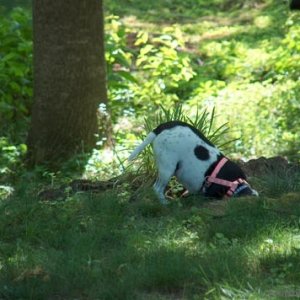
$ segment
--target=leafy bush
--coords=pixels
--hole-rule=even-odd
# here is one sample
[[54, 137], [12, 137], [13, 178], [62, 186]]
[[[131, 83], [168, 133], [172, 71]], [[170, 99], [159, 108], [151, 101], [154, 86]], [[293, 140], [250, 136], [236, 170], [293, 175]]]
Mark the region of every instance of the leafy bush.
[[179, 100], [178, 94], [195, 74], [191, 66], [191, 60], [188, 55], [182, 51], [184, 44], [182, 33], [179, 28], [174, 29], [173, 27], [164, 29], [162, 34], [156, 35], [152, 35], [146, 31], [140, 31], [136, 32], [126, 29], [118, 17], [112, 16], [107, 18], [106, 55], [108, 66], [108, 78], [110, 97], [111, 102], [110, 106], [112, 114], [114, 120], [123, 115], [142, 115], [147, 111], [148, 113], [156, 110], [158, 106], [162, 104], [166, 107], [170, 108], [173, 104]]
[[0, 135], [8, 136], [14, 140], [21, 141], [26, 131], [28, 122], [30, 115], [30, 110], [32, 99], [32, 37], [31, 20], [28, 12], [21, 9], [15, 9], [6, 17], [1, 19], [0, 26], [0, 113], [1, 124], [0, 125]]
[[181, 50], [184, 46], [184, 40], [181, 32], [179, 28], [165, 28], [162, 34], [151, 38], [147, 32], [139, 32], [136, 40], [135, 45], [139, 47], [139, 53], [136, 60], [136, 66], [140, 80], [140, 84], [133, 87], [135, 95], [134, 106], [140, 111], [155, 111], [159, 105], [164, 105], [165, 108], [171, 108], [174, 104], [180, 100], [178, 94], [193, 77], [195, 73], [194, 72], [191, 65], [191, 60], [187, 53]]
[[294, 15], [287, 19], [285, 26], [286, 30], [286, 34], [280, 45], [277, 50], [273, 53], [271, 62], [272, 62], [271, 74], [275, 73], [278, 80], [285, 80], [286, 78], [291, 79], [296, 81], [299, 80], [300, 74], [300, 62], [299, 64], [300, 56], [300, 18], [298, 15]]
[[117, 16], [108, 16], [106, 19], [106, 32], [105, 39], [107, 68], [108, 88], [110, 101], [109, 105], [113, 121], [116, 122], [118, 117], [128, 113], [132, 110], [133, 93], [129, 87], [131, 83], [136, 83], [137, 81], [130, 71], [132, 63], [132, 52], [127, 45], [127, 37], [128, 33], [124, 25]]
[[10, 142], [7, 138], [1, 137], [0, 138], [0, 183], [5, 176], [10, 175], [13, 171], [16, 165], [19, 165], [21, 157], [26, 153], [26, 145], [24, 144], [15, 145]]
[[[300, 73], [299, 45], [300, 41], [299, 15], [291, 15], [281, 29], [282, 31], [270, 39], [268, 35], [261, 40], [259, 44], [247, 44], [236, 39], [207, 42], [202, 48], [205, 54], [207, 53], [207, 60], [199, 74], [198, 86], [194, 91], [188, 102], [190, 106], [196, 108], [201, 102], [204, 107], [214, 106], [219, 116], [217, 120], [222, 123], [227, 122], [231, 129], [228, 133], [230, 139], [237, 139], [230, 152], [247, 157], [264, 155], [269, 156], [281, 154], [286, 155], [293, 160], [299, 160], [300, 97], [299, 79]], [[283, 39], [278, 40], [278, 35], [283, 35]], [[278, 22], [273, 25], [280, 27]], [[201, 76], [205, 73], [206, 77]]]

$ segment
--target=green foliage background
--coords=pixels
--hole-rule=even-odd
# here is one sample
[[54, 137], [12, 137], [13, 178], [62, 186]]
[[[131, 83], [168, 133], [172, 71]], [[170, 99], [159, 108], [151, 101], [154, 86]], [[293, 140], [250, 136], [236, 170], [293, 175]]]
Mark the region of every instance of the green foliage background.
[[[288, 12], [287, 4], [280, 1], [258, 1], [254, 4], [249, 1], [236, 3], [228, 1], [215, 1], [210, 8], [210, 14], [216, 12], [215, 16], [201, 18], [202, 13], [195, 22], [195, 10], [189, 16], [194, 22], [173, 23], [169, 26], [160, 27], [157, 23], [152, 23], [145, 28], [133, 25], [136, 20], [133, 16], [119, 20], [119, 30], [127, 32], [123, 37], [128, 47], [128, 37], [133, 52], [129, 51], [131, 67], [127, 70], [138, 79], [138, 85], [134, 82], [128, 82], [130, 110], [136, 116], [158, 110], [158, 104], [168, 108], [179, 102], [183, 104], [192, 118], [199, 107], [210, 109], [216, 106], [217, 116], [216, 126], [228, 122], [231, 131], [227, 134], [226, 139], [238, 139], [228, 151], [242, 157], [284, 155], [293, 160], [299, 160], [299, 117], [300, 113], [299, 84], [300, 61], [299, 56], [299, 14]], [[168, 22], [177, 22], [176, 15], [171, 16], [166, 13], [171, 10], [167, 4], [163, 14]], [[147, 18], [152, 21], [156, 5], [151, 10], [147, 6]], [[196, 11], [203, 3], [194, 6]], [[185, 17], [185, 13], [177, 16]], [[122, 91], [114, 90], [115, 94]], [[143, 7], [148, 5], [139, 4]]]
[[[289, 11], [287, 2], [275, 0], [243, 1], [218, 0], [210, 1], [168, 1], [147, 2], [136, 0], [105, 1], [106, 25], [106, 52], [109, 94], [110, 101], [109, 106], [115, 130], [116, 147], [130, 148], [141, 130], [144, 122], [144, 117], [156, 119], [155, 115], [162, 105], [167, 110], [179, 104], [183, 106], [183, 112], [193, 120], [198, 110], [216, 111], [214, 125], [215, 129], [225, 123], [229, 125], [230, 130], [224, 134], [222, 143], [231, 140], [237, 140], [226, 150], [232, 156], [247, 158], [258, 156], [286, 155], [291, 160], [299, 161], [300, 127], [300, 87], [299, 83], [300, 71], [300, 22], [299, 13]], [[0, 23], [0, 135], [1, 147], [0, 165], [2, 174], [11, 171], [14, 165], [26, 151], [25, 144], [32, 102], [32, 42], [31, 13], [26, 9], [17, 8], [3, 13]], [[104, 168], [103, 164], [98, 165], [95, 156], [90, 163], [95, 165], [93, 170]]]

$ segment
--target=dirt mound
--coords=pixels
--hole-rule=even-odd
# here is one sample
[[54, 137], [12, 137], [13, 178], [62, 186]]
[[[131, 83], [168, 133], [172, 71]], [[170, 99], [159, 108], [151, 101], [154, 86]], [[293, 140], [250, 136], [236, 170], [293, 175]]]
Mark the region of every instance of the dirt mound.
[[296, 172], [300, 172], [300, 166], [299, 164], [295, 164], [288, 162], [288, 160], [283, 157], [279, 156], [275, 156], [277, 157], [265, 158], [267, 157], [261, 157], [256, 159], [252, 159], [246, 162], [240, 161], [237, 162], [244, 171], [248, 177], [259, 177], [266, 174], [270, 173], [274, 173], [279, 174], [282, 172], [289, 172], [293, 173]]

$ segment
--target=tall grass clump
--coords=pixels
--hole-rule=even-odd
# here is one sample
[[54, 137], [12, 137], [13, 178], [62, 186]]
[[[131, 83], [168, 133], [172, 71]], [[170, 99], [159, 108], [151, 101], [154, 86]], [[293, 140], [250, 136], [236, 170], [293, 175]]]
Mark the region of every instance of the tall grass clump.
[[[210, 112], [206, 109], [197, 109], [194, 117], [190, 117], [188, 113], [184, 109], [183, 105], [179, 104], [172, 109], [167, 109], [161, 105], [159, 111], [153, 116], [146, 117], [144, 120], [145, 133], [140, 135], [140, 139], [144, 140], [145, 136], [154, 129], [160, 124], [171, 121], [180, 121], [188, 123], [193, 126], [197, 129], [209, 139], [215, 145], [222, 150], [226, 149], [226, 146], [233, 141], [225, 141], [224, 138], [229, 131], [229, 128], [226, 123], [223, 124], [215, 128], [215, 121], [217, 117], [214, 108]], [[147, 147], [140, 155], [139, 166], [137, 170], [137, 174], [147, 174], [147, 178], [153, 178], [155, 174], [154, 158], [153, 155], [152, 147]]]

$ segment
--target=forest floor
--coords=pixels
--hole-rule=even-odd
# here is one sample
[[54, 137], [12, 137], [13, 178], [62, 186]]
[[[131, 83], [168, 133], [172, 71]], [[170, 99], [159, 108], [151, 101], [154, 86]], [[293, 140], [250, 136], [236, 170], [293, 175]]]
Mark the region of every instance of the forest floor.
[[199, 196], [185, 198], [174, 198], [168, 206], [162, 206], [149, 188], [133, 188], [133, 179], [111, 182], [73, 181], [73, 185], [64, 185], [62, 189], [45, 189], [45, 185], [26, 181], [19, 183], [11, 197], [2, 197], [0, 209], [0, 256], [0, 299], [199, 299], [298, 299], [300, 295], [299, 283], [300, 277], [300, 181], [299, 166], [289, 164], [283, 159], [278, 157], [273, 159], [262, 158], [242, 164], [251, 182], [260, 193], [260, 197], [249, 197], [227, 200], [209, 200]]

